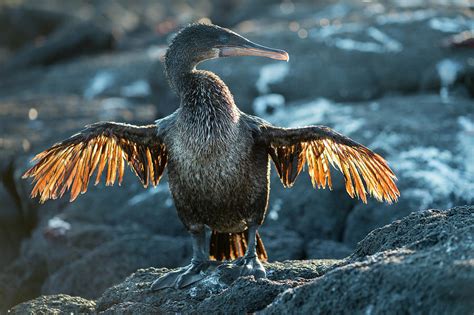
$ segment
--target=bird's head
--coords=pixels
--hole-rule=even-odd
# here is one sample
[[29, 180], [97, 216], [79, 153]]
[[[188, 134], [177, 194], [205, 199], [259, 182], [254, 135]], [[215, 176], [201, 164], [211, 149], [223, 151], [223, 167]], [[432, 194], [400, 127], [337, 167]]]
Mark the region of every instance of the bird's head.
[[166, 70], [169, 76], [173, 72], [185, 73], [191, 71], [199, 63], [206, 60], [223, 57], [240, 56], [258, 56], [287, 61], [289, 60], [288, 53], [282, 50], [270, 48], [254, 43], [240, 35], [228, 29], [209, 24], [193, 24], [184, 28], [175, 36], [166, 53], [165, 60]]

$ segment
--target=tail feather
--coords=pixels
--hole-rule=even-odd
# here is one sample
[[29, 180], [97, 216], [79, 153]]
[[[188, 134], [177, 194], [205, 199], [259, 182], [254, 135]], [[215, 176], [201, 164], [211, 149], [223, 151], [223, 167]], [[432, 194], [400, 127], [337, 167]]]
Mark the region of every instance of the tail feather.
[[[210, 259], [219, 260], [233, 260], [239, 257], [244, 256], [247, 249], [248, 239], [248, 230], [240, 233], [220, 233], [212, 230], [212, 232], [210, 243]], [[256, 238], [256, 245], [257, 254], [258, 258], [262, 261], [267, 261], [268, 257], [260, 235], [259, 235], [257, 231]]]

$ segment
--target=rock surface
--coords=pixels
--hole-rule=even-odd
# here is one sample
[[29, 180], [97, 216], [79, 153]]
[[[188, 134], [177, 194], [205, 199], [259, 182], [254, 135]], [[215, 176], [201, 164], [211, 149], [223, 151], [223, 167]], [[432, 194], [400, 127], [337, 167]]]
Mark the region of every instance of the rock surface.
[[78, 297], [73, 297], [63, 294], [58, 295], [44, 296], [36, 299], [33, 301], [21, 304], [16, 307], [10, 312], [14, 314], [48, 314], [89, 314], [95, 312], [95, 302]]
[[53, 305], [62, 312], [88, 308], [86, 312], [102, 312], [107, 315], [118, 312], [135, 313], [213, 313], [240, 314], [260, 311], [264, 314], [309, 313], [343, 313], [349, 310], [355, 314], [380, 313], [439, 313], [470, 314], [474, 306], [474, 207], [465, 206], [445, 210], [429, 210], [415, 213], [373, 231], [359, 243], [355, 252], [348, 258], [341, 260], [324, 260], [290, 261], [266, 264], [269, 279], [240, 278], [235, 281], [221, 280], [213, 276], [183, 290], [167, 289], [153, 293], [149, 287], [155, 279], [170, 270], [153, 268], [139, 269], [121, 283], [108, 289], [95, 302], [64, 296], [46, 296], [21, 304], [11, 310], [14, 315], [23, 312], [37, 312]]
[[431, 210], [412, 214], [401, 220], [371, 232], [366, 238], [359, 243], [356, 251], [344, 266], [333, 270], [309, 284], [284, 293], [265, 310], [262, 314], [281, 314], [290, 312], [301, 313], [340, 313], [350, 310], [354, 314], [405, 313], [434, 313], [469, 314], [474, 308], [474, 207], [459, 207], [447, 211]]

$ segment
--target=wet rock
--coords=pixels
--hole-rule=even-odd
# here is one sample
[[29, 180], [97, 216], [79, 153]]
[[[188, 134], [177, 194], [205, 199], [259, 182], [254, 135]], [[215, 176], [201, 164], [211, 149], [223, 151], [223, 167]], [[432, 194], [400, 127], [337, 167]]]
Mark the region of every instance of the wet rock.
[[[10, 264], [20, 253], [20, 246], [23, 240], [29, 237], [36, 224], [37, 216], [34, 209], [29, 202], [22, 199], [23, 193], [21, 190], [22, 187], [18, 185], [17, 180], [18, 177], [17, 170], [18, 161], [9, 158], [2, 159], [2, 154], [0, 153], [0, 238], [0, 251], [2, 254], [0, 257], [0, 272]], [[12, 153], [11, 151], [8, 156]]]
[[443, 44], [448, 47], [455, 48], [474, 48], [474, 32], [472, 31], [463, 31], [463, 32], [453, 35], [447, 38], [443, 41]]
[[[266, 224], [277, 226], [283, 226], [286, 230], [294, 231], [300, 235], [305, 243], [316, 238], [339, 240], [344, 231], [344, 226], [346, 218], [353, 207], [355, 201], [348, 197], [339, 174], [334, 173], [334, 186], [332, 192], [329, 189], [323, 190], [314, 189], [311, 184], [308, 173], [302, 172], [293, 187], [289, 189], [284, 188], [277, 177], [271, 183], [272, 190], [269, 209], [269, 218]], [[273, 213], [278, 213], [272, 221]]]
[[[163, 66], [159, 60], [160, 56], [164, 53], [164, 46], [138, 51], [107, 53], [95, 57], [91, 56], [42, 68], [33, 68], [9, 75], [8, 80], [0, 80], [0, 99], [17, 99], [18, 95], [28, 99], [47, 99], [54, 95], [66, 96], [73, 95], [81, 98], [84, 103], [95, 102], [101, 104], [102, 110], [107, 112], [130, 110], [130, 107], [145, 105], [152, 106], [153, 110], [147, 113], [149, 122], [169, 114], [178, 108], [179, 100], [169, 86], [163, 71]], [[117, 117], [105, 117], [101, 120], [117, 119]]]
[[[288, 73], [283, 80], [273, 85], [272, 92], [284, 95], [287, 100], [293, 100], [318, 96], [340, 101], [366, 100], [381, 96], [392, 91], [407, 93], [423, 90], [437, 89], [442, 83], [435, 65], [445, 58], [456, 61], [467, 67], [470, 58], [467, 50], [450, 50], [442, 46], [442, 42], [449, 30], [443, 23], [460, 30], [469, 30], [469, 19], [460, 11], [443, 9], [439, 11], [429, 8], [412, 11], [401, 8], [393, 8], [388, 4], [379, 2], [368, 6], [355, 3], [341, 3], [329, 5], [306, 23], [301, 22], [293, 26], [294, 32], [277, 22], [273, 26], [282, 28], [278, 33], [279, 46], [285, 47], [285, 43], [291, 42], [289, 52], [292, 59]], [[304, 17], [297, 17], [296, 22], [302, 21]], [[312, 14], [312, 10], [306, 10], [307, 14]], [[336, 21], [336, 25], [331, 24]]]
[[[100, 223], [109, 226], [138, 229], [144, 233], [174, 236], [188, 236], [187, 232], [178, 217], [171, 196], [166, 179], [165, 179], [155, 188], [151, 188], [144, 189], [135, 175], [130, 172], [124, 177], [124, 181], [121, 187], [106, 187], [102, 186], [92, 187], [87, 196], [84, 196], [86, 200], [73, 203], [64, 211], [65, 218], [72, 222], [89, 222], [92, 224], [96, 224]], [[87, 202], [92, 207], [87, 210], [83, 210], [83, 202]], [[101, 223], [96, 219], [101, 217]]]
[[83, 298], [70, 296], [63, 294], [59, 294], [59, 295], [43, 296], [36, 299], [18, 305], [10, 310], [10, 314], [82, 314], [93, 313], [95, 309], [95, 302], [87, 300]]
[[[444, 313], [469, 314], [474, 306], [474, 267], [473, 263], [474, 253], [474, 244], [473, 239], [474, 227], [472, 216], [474, 207], [456, 207], [447, 211], [430, 211], [413, 214], [386, 227], [374, 231], [361, 243], [357, 253], [376, 253], [354, 262], [335, 269], [309, 284], [285, 292], [265, 310], [262, 314], [278, 314], [290, 312], [305, 313], [337, 313], [349, 310], [355, 314], [372, 313]], [[411, 228], [416, 226], [415, 231], [411, 232]], [[377, 244], [382, 246], [374, 246], [374, 239]]]

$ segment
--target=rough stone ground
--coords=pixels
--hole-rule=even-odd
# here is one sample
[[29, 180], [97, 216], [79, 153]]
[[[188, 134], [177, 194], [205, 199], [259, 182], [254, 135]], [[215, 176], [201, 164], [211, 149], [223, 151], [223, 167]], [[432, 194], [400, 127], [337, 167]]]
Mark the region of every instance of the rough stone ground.
[[46, 296], [18, 305], [11, 310], [12, 315], [38, 311], [85, 312], [97, 312], [103, 314], [124, 313], [136, 314], [147, 313], [214, 313], [237, 314], [259, 312], [263, 314], [314, 313], [335, 314], [349, 311], [354, 314], [406, 313], [455, 314], [470, 314], [474, 307], [474, 207], [465, 206], [445, 210], [429, 210], [415, 213], [373, 231], [359, 243], [355, 252], [344, 260], [323, 260], [289, 261], [266, 264], [269, 279], [240, 278], [233, 282], [228, 279], [221, 281], [212, 276], [184, 290], [168, 289], [153, 293], [149, 287], [154, 280], [170, 270], [151, 268], [138, 270], [119, 284], [108, 289], [95, 301], [61, 295]]
[[356, 252], [347, 259], [349, 263], [333, 270], [309, 284], [284, 293], [262, 312], [263, 314], [308, 313], [341, 313], [349, 310], [353, 313], [360, 314], [400, 313], [413, 314], [425, 313], [436, 314], [470, 314], [474, 308], [474, 207], [460, 207], [446, 211], [432, 210], [414, 213], [403, 219], [373, 231], [357, 245]]

